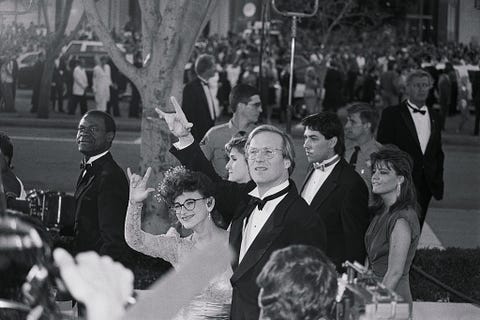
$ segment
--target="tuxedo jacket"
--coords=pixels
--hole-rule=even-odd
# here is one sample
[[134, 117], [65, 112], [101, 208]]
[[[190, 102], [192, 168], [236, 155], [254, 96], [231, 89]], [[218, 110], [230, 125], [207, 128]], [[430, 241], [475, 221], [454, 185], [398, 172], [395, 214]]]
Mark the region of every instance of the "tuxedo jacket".
[[112, 154], [108, 153], [92, 163], [92, 167], [87, 170], [84, 176], [80, 173], [75, 194], [75, 243], [76, 251], [80, 252], [93, 250], [102, 255], [108, 255], [120, 262], [127, 263], [132, 251], [126, 244], [124, 236], [124, 226], [129, 194], [129, 186], [125, 174], [113, 159]]
[[[444, 155], [441, 142], [441, 129], [438, 115], [430, 109], [428, 111], [430, 116], [431, 128], [431, 132], [425, 153], [423, 155], [420, 145], [414, 122], [408, 109], [407, 102], [403, 101], [400, 105], [389, 107], [383, 110], [377, 134], [377, 141], [383, 144], [393, 144], [409, 154], [413, 160], [413, 169], [412, 174], [414, 182], [417, 188], [424, 185], [428, 186], [428, 192], [438, 200], [443, 199], [444, 185], [443, 177]], [[424, 193], [424, 190], [419, 191]]]
[[[257, 303], [258, 299], [259, 289], [256, 283], [256, 279], [272, 253], [276, 250], [294, 244], [312, 245], [325, 251], [326, 245], [325, 228], [322, 221], [299, 195], [294, 183], [290, 180], [290, 189], [286, 196], [277, 206], [239, 263], [238, 259], [242, 238], [243, 221], [253, 210], [255, 206], [248, 203], [250, 198], [248, 194], [256, 185], [252, 182], [241, 184], [220, 180], [209, 162], [201, 159], [205, 158], [198, 144], [195, 143], [181, 151], [172, 147], [171, 152], [179, 159], [181, 163], [192, 169], [200, 170], [211, 177], [216, 183], [216, 207], [227, 221], [231, 220], [229, 242], [235, 253], [235, 258], [232, 264], [233, 273], [231, 280], [233, 291], [231, 311], [231, 319], [258, 319], [260, 311]], [[237, 210], [231, 208], [241, 208]]]
[[[310, 207], [323, 221], [325, 225], [327, 234], [327, 247], [325, 253], [332, 260], [336, 266], [337, 270], [341, 270], [341, 264], [347, 260], [351, 262], [357, 261], [363, 265], [366, 254], [364, 243], [364, 236], [370, 221], [369, 217], [368, 204], [369, 195], [367, 186], [359, 174], [342, 157], [320, 188], [312, 200]], [[302, 187], [304, 189], [314, 170], [311, 165]]]
[[196, 141], [200, 142], [209, 129], [214, 126], [215, 122], [211, 117], [210, 111], [207, 98], [200, 79], [198, 77], [186, 84], [183, 91], [182, 108], [187, 118], [193, 125], [191, 132]]

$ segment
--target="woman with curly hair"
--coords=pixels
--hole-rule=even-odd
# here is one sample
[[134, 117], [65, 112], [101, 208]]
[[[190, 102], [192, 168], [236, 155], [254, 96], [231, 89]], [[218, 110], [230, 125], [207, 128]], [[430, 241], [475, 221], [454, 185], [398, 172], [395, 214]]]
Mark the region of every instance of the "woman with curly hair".
[[[176, 216], [182, 227], [194, 231], [189, 237], [182, 237], [174, 228], [170, 228], [166, 234], [160, 235], [149, 234], [141, 230], [141, 213], [143, 202], [154, 189], [146, 186], [151, 173], [151, 168], [148, 168], [144, 177], [132, 173], [128, 167], [127, 171], [130, 182], [130, 196], [125, 225], [125, 238], [128, 245], [135, 250], [150, 256], [163, 259], [171, 263], [174, 268], [178, 267], [181, 263], [194, 249], [202, 246], [219, 237], [228, 243], [228, 232], [217, 225], [212, 215], [215, 207], [214, 186], [212, 182], [206, 175], [179, 166], [170, 169], [165, 173], [163, 181], [159, 185], [157, 198], [165, 202]], [[202, 319], [210, 317], [217, 319], [229, 319], [232, 290], [229, 280], [232, 273], [230, 266], [226, 265], [225, 272], [214, 279], [206, 289], [192, 301], [190, 305], [182, 310], [175, 319]]]
[[381, 282], [388, 288], [394, 291], [404, 298], [406, 302], [412, 303], [409, 280], [409, 273], [420, 236], [420, 228], [415, 190], [412, 178], [413, 161], [407, 153], [392, 145], [387, 145], [371, 155], [372, 167], [372, 184], [373, 204], [371, 208], [373, 219], [365, 235], [365, 243], [370, 267], [377, 278]]

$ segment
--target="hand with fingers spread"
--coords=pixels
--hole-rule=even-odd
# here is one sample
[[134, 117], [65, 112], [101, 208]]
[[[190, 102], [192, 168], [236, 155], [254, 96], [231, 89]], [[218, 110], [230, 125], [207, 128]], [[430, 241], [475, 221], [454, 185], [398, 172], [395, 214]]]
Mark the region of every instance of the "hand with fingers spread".
[[172, 96], [170, 100], [174, 107], [175, 112], [171, 113], [166, 113], [159, 109], [160, 108], [155, 108], [155, 110], [158, 114], [161, 119], [165, 119], [170, 131], [178, 138], [184, 138], [192, 135], [191, 134], [190, 131], [193, 125], [193, 124], [189, 122], [184, 113], [181, 107], [178, 103], [176, 99]]
[[147, 183], [150, 177], [151, 173], [151, 167], [149, 167], [146, 172], [142, 178], [141, 176], [131, 172], [130, 168], [127, 168], [127, 173], [130, 183], [130, 200], [133, 202], [143, 202], [148, 196], [152, 192], [156, 190], [153, 188], [147, 188]]
[[75, 259], [64, 249], [58, 248], [53, 253], [55, 262], [59, 268], [61, 277], [72, 296], [77, 300], [85, 304], [87, 311], [87, 318], [90, 320], [105, 319], [120, 319], [125, 311], [124, 307], [131, 296], [133, 292], [133, 273], [107, 256], [100, 256], [94, 252], [87, 252], [77, 255]]

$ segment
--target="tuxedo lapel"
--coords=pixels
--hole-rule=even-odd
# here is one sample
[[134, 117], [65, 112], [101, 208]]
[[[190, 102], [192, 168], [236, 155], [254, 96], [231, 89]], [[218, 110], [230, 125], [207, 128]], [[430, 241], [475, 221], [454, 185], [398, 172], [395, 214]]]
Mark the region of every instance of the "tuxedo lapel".
[[203, 106], [204, 110], [200, 111], [203, 112], [204, 112], [204, 114], [208, 115], [209, 118], [211, 118], [210, 113], [208, 101], [206, 94], [203, 88], [201, 80], [197, 77], [196, 85], [197, 97], [199, 97], [202, 101], [199, 105]]
[[426, 147], [425, 154], [427, 154], [431, 148], [435, 141], [434, 141], [437, 134], [437, 130], [439, 130], [438, 124], [433, 114], [434, 110], [430, 109], [428, 111], [430, 118], [431, 130], [429, 140]]
[[[238, 265], [231, 278], [232, 283], [236, 281], [258, 262], [267, 251], [275, 240], [280, 234], [284, 227], [284, 223], [283, 222], [288, 209], [295, 200], [298, 195], [298, 192], [291, 181], [291, 190], [288, 192], [286, 197], [279, 203], [246, 252], [242, 260]], [[240, 237], [240, 243], [241, 241], [241, 235]], [[239, 252], [239, 250], [235, 252]]]
[[235, 270], [238, 265], [240, 249], [242, 240], [243, 222], [246, 217], [251, 214], [251, 213], [255, 207], [254, 205], [248, 205], [245, 209], [243, 214], [236, 219], [232, 221], [232, 224], [230, 230], [229, 238], [229, 242], [233, 249], [235, 253], [237, 253], [232, 262], [232, 269]]
[[416, 143], [416, 144], [421, 151], [421, 148], [417, 132], [416, 131], [415, 125], [411, 115], [408, 109], [407, 103], [409, 102], [405, 101], [400, 105], [400, 113], [405, 125]]
[[328, 177], [322, 185], [312, 200], [310, 206], [315, 209], [318, 209], [322, 204], [329, 196], [332, 191], [336, 188], [338, 184], [339, 176], [341, 172], [344, 165], [348, 165], [342, 157], [338, 164], [334, 168]]

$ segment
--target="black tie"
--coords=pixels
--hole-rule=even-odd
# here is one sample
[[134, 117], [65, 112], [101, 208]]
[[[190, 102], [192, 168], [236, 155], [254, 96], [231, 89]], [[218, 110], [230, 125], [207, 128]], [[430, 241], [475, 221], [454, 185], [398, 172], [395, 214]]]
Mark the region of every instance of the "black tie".
[[83, 172], [83, 170], [87, 170], [92, 167], [92, 164], [91, 163], [87, 163], [87, 162], [84, 158], [80, 163], [80, 168]]
[[413, 113], [420, 113], [421, 115], [425, 115], [426, 111], [427, 110], [422, 110], [414, 107], [407, 103], [408, 107], [412, 109], [413, 111]]
[[360, 149], [360, 147], [359, 146], [355, 146], [354, 149], [355, 149], [351, 156], [349, 163], [353, 166], [355, 167], [357, 162], [358, 156]]
[[250, 201], [250, 202], [253, 206], [254, 203], [258, 208], [261, 211], [267, 202], [271, 200], [275, 199], [287, 193], [288, 193], [289, 189], [290, 189], [290, 185], [276, 193], [266, 197], [264, 199], [260, 199], [256, 197], [252, 197]]

